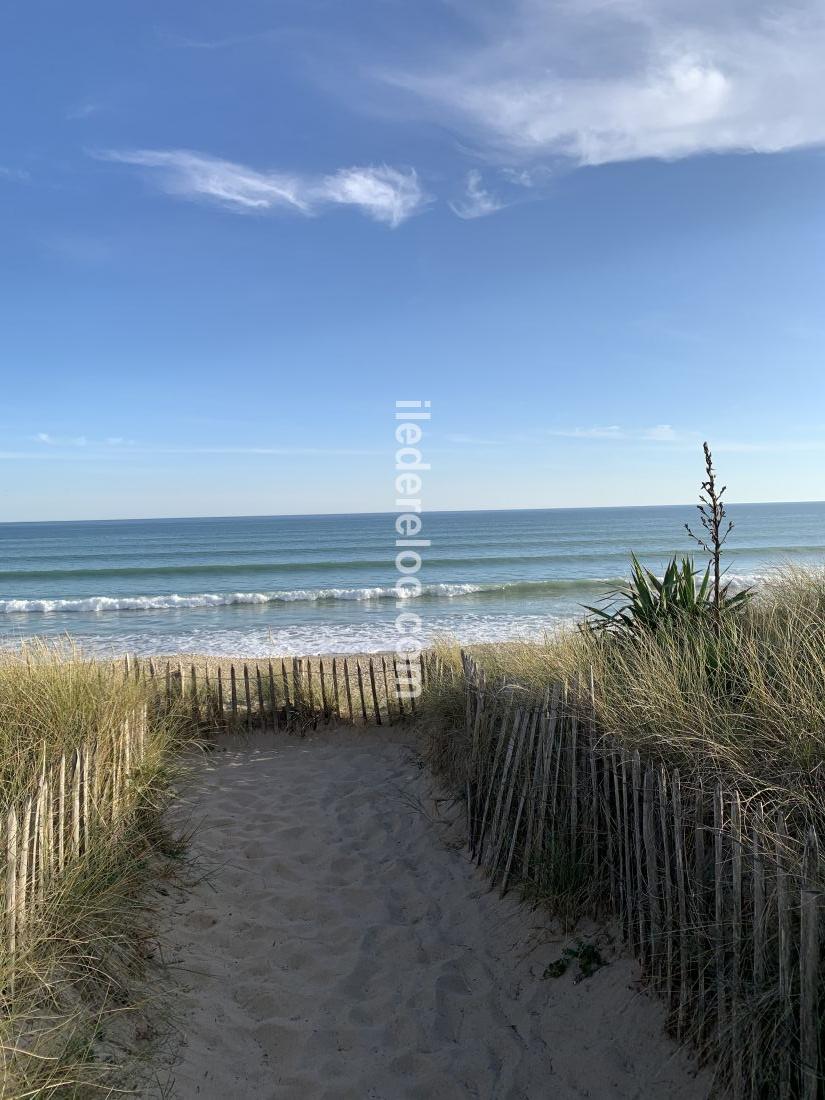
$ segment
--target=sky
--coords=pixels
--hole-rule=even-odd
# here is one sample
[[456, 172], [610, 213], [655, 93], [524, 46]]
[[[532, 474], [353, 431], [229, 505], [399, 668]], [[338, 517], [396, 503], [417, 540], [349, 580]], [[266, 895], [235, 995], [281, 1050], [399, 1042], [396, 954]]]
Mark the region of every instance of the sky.
[[825, 67], [825, 8], [818, 2], [619, 0], [262, 0], [57, 4], [32, 0], [0, 14], [4, 58], [0, 73], [0, 520], [376, 511], [394, 509], [394, 401], [430, 400], [423, 504], [429, 509], [676, 503], [693, 500], [702, 474], [701, 441], [709, 439], [731, 501], [825, 499]]

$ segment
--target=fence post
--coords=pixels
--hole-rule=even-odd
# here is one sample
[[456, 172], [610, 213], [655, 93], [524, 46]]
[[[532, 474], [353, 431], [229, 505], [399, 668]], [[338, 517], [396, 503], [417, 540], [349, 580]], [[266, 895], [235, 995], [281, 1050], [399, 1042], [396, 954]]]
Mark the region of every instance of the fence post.
[[726, 990], [724, 898], [724, 839], [723, 835], [724, 815], [723, 793], [721, 783], [717, 782], [714, 791], [713, 807], [714, 813], [714, 923], [713, 927], [716, 991], [716, 1037], [718, 1052], [721, 1057], [727, 1024], [727, 1003]]
[[818, 1002], [818, 990], [820, 955], [819, 894], [821, 887], [818, 843], [815, 830], [811, 828], [807, 834], [804, 853], [800, 903], [800, 1028], [801, 1100], [817, 1100], [820, 1075], [820, 1052]]
[[369, 673], [371, 688], [371, 693], [373, 702], [376, 724], [380, 726], [382, 722], [376, 686], [373, 657], [369, 657]]
[[252, 721], [252, 708], [250, 686], [250, 681], [248, 665], [245, 661], [243, 666], [244, 688], [244, 692], [246, 711], [246, 724], [248, 730], [251, 727]]
[[270, 697], [270, 704], [272, 712], [272, 720], [273, 732], [277, 732], [279, 727], [278, 707], [274, 671], [272, 661], [268, 660], [268, 677]]
[[779, 1100], [788, 1100], [791, 1094], [790, 1071], [790, 1058], [788, 1048], [789, 1021], [788, 1016], [791, 991], [791, 937], [790, 906], [786, 851], [787, 831], [784, 813], [778, 812], [776, 826], [776, 884], [778, 939], [778, 983], [779, 1005], [784, 1014], [778, 1036], [779, 1054]]
[[332, 673], [334, 704], [334, 709], [335, 715], [340, 722], [342, 718], [340, 707], [339, 692], [338, 676], [335, 657], [333, 657], [332, 664]]
[[16, 810], [13, 806], [8, 809], [6, 820], [6, 836], [5, 903], [7, 922], [7, 946], [9, 953], [13, 958], [16, 952], [18, 847], [17, 843], [18, 825]]

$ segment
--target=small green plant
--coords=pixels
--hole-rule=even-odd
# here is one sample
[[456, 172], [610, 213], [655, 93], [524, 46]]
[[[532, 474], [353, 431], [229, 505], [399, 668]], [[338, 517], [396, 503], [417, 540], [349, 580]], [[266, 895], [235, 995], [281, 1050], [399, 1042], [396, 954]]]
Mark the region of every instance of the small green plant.
[[671, 558], [661, 579], [640, 563], [634, 553], [631, 557], [631, 577], [629, 583], [611, 592], [604, 601], [614, 605], [617, 600], [623, 601], [618, 607], [606, 608], [586, 607], [595, 618], [588, 620], [590, 628], [632, 637], [640, 632], [653, 632], [665, 625], [689, 618], [699, 618], [707, 613], [711, 605], [710, 568], [700, 577], [690, 556]]
[[565, 948], [560, 957], [549, 964], [545, 969], [543, 978], [558, 978], [564, 975], [574, 962], [578, 963], [578, 972], [573, 981], [578, 982], [591, 976], [597, 970], [607, 964], [598, 949], [594, 944], [578, 940], [574, 946]]

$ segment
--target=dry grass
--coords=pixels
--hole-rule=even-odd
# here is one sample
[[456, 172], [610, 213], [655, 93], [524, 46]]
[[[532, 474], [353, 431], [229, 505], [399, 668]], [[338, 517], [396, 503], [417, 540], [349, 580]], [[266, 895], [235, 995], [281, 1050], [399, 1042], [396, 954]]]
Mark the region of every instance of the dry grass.
[[[788, 1095], [805, 1095], [799, 1026], [801, 995], [800, 884], [803, 879], [819, 895], [825, 887], [822, 863], [802, 867], [807, 827], [825, 833], [825, 570], [787, 569], [758, 591], [739, 614], [721, 619], [721, 628], [708, 616], [678, 620], [668, 626], [626, 636], [568, 628], [537, 642], [472, 647], [472, 654], [487, 677], [486, 720], [475, 739], [467, 730], [467, 696], [458, 645], [441, 642], [420, 710], [429, 745], [428, 760], [458, 797], [504, 774], [494, 755], [505, 742], [496, 725], [501, 714], [536, 705], [550, 683], [566, 683], [573, 712], [583, 705], [589, 716], [591, 683], [596, 732], [627, 750], [639, 750], [643, 762], [662, 763], [670, 777], [678, 767], [686, 814], [702, 805], [699, 821], [711, 837], [710, 793], [720, 781], [727, 799], [734, 788], [740, 792], [746, 853], [731, 836], [731, 808], [725, 809], [710, 879], [687, 848], [686, 868], [703, 885], [688, 895], [685, 925], [675, 913], [672, 934], [686, 943], [685, 989], [689, 1007], [699, 988], [704, 991], [682, 1035], [716, 1063], [715, 1095], [738, 1094], [752, 1065], [758, 1068], [761, 1096], [783, 1095], [783, 1063], [794, 1084]], [[566, 818], [560, 828], [542, 833], [541, 858], [524, 890], [544, 901], [555, 916], [607, 914], [634, 928], [646, 909], [631, 894], [625, 910], [611, 892], [617, 865], [603, 858], [599, 874], [572, 856], [587, 850], [586, 832], [573, 833]], [[756, 926], [750, 922], [757, 895], [748, 846], [754, 829], [759, 837], [764, 913]], [[714, 896], [715, 883], [730, 882], [740, 874], [738, 947], [733, 948], [730, 886]], [[734, 974], [739, 992], [737, 1023], [717, 1015], [717, 996], [730, 995]], [[785, 892], [791, 890], [786, 932], [779, 928], [779, 851]], [[519, 855], [518, 818], [511, 813], [498, 828]], [[615, 821], [633, 822], [635, 812], [626, 805], [613, 811]], [[791, 963], [780, 964], [782, 944], [792, 942]], [[779, 976], [783, 965], [795, 968], [793, 981]], [[714, 904], [723, 903], [721, 940]], [[813, 972], [820, 998], [821, 970]], [[762, 978], [755, 978], [757, 957]]]
[[[179, 853], [162, 828], [161, 819], [170, 777], [170, 750], [178, 732], [171, 723], [152, 724], [146, 759], [131, 781], [133, 811], [108, 834], [93, 839], [88, 850], [50, 881], [14, 958], [0, 945], [0, 1094], [5, 1098], [111, 1096], [121, 1086], [141, 1044], [136, 1038], [145, 1028], [133, 992], [152, 944], [151, 895], [160, 875], [169, 874]], [[3, 809], [31, 791], [45, 757], [48, 763], [83, 742], [93, 744], [97, 738], [108, 735], [145, 700], [145, 687], [110, 673], [71, 648], [36, 645], [0, 657], [0, 777]]]
[[[786, 569], [758, 591], [744, 613], [724, 621], [720, 638], [709, 621], [692, 621], [627, 641], [594, 632], [569, 628], [548, 635], [543, 642], [522, 642], [476, 647], [473, 652], [493, 683], [507, 684], [506, 690], [533, 698], [557, 679], [589, 688], [592, 671], [596, 720], [601, 732], [614, 734], [628, 749], [639, 749], [643, 756], [680, 769], [684, 778], [711, 784], [719, 779], [771, 804], [821, 820], [825, 813], [822, 777], [825, 770], [825, 570]], [[425, 711], [442, 725], [457, 730], [463, 719], [463, 695], [458, 675], [453, 688], [443, 686], [424, 700]], [[459, 671], [459, 647], [444, 642], [438, 649], [442, 660]]]

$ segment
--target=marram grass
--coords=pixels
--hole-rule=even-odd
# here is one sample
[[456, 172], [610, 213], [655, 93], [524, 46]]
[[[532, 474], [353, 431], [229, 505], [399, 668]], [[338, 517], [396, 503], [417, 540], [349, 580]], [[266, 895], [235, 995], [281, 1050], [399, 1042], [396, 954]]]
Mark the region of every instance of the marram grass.
[[[132, 999], [154, 936], [150, 898], [159, 876], [168, 873], [177, 852], [161, 823], [169, 784], [171, 751], [178, 732], [169, 724], [150, 720], [146, 756], [130, 780], [130, 810], [112, 830], [93, 833], [88, 849], [47, 882], [44, 895], [12, 957], [5, 942], [0, 944], [0, 1096], [5, 1100], [41, 1097], [80, 1098], [115, 1095], [124, 1088], [124, 1077], [135, 1072], [136, 1031], [142, 1027], [139, 1007]], [[69, 647], [34, 644], [0, 655], [0, 806], [4, 812], [33, 792], [44, 761], [48, 767], [81, 745], [91, 746], [117, 731], [125, 719], [146, 705], [146, 688]]]
[[[782, 806], [786, 812], [801, 811], [821, 820], [825, 811], [825, 570], [786, 569], [761, 586], [741, 613], [724, 619], [718, 636], [711, 620], [690, 620], [625, 641], [606, 634], [569, 627], [550, 633], [541, 642], [519, 642], [473, 647], [473, 654], [492, 683], [500, 682], [529, 698], [540, 695], [550, 681], [578, 682], [589, 693], [591, 678], [597, 730], [614, 735], [628, 750], [639, 749], [643, 757], [679, 768], [683, 778], [736, 785], [743, 793]], [[463, 721], [463, 690], [458, 678], [453, 688], [443, 685], [425, 696], [422, 710], [442, 726], [457, 728]], [[438, 648], [443, 661], [459, 666], [459, 647], [443, 641]]]

